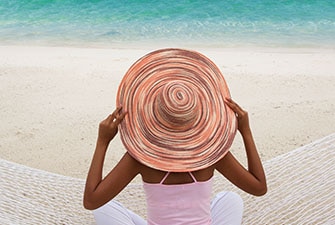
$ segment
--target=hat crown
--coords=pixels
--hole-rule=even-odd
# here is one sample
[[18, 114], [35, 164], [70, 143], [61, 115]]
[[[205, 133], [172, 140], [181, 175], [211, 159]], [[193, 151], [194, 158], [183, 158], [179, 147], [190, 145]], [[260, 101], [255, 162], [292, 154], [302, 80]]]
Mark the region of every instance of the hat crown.
[[154, 112], [156, 116], [158, 123], [168, 129], [173, 131], [180, 132], [185, 131], [191, 128], [196, 122], [199, 116], [199, 102], [196, 93], [188, 85], [183, 82], [179, 81], [171, 81], [166, 83], [157, 96], [154, 107]]

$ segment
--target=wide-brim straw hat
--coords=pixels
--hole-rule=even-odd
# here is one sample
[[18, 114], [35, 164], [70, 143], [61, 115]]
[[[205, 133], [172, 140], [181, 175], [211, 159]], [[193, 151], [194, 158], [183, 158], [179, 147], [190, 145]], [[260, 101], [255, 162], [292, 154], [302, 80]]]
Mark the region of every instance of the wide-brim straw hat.
[[130, 155], [143, 164], [155, 169], [174, 172], [182, 172], [199, 170], [212, 165], [224, 157], [231, 146], [236, 133], [237, 125], [235, 113], [225, 104], [224, 99], [230, 97], [229, 89], [223, 76], [217, 66], [209, 59], [198, 52], [180, 49], [162, 49], [150, 53], [142, 57], [131, 66], [120, 83], [117, 95], [117, 105], [122, 105], [124, 110], [128, 112], [125, 118], [119, 126], [120, 137], [126, 149]]

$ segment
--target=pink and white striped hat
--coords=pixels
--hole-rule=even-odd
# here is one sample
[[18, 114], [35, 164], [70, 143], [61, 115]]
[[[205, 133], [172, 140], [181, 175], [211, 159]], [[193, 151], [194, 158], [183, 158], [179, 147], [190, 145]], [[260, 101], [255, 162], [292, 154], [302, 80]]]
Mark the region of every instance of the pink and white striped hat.
[[235, 114], [225, 103], [224, 99], [230, 97], [229, 89], [223, 76], [216, 65], [209, 59], [198, 52], [180, 49], [162, 49], [150, 53], [142, 57], [131, 66], [120, 83], [117, 95], [117, 105], [122, 105], [124, 110], [129, 111], [119, 128], [121, 140], [129, 153], [138, 161], [148, 166], [159, 170], [175, 172], [182, 172], [199, 170], [208, 167], [224, 157], [230, 148], [236, 133], [237, 125]]

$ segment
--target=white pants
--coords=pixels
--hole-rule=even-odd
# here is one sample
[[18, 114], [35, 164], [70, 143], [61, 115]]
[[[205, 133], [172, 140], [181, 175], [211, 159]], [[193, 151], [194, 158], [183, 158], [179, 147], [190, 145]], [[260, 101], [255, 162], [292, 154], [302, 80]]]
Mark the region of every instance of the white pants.
[[[243, 201], [239, 195], [233, 192], [219, 192], [211, 202], [211, 209], [212, 225], [237, 225], [241, 224], [243, 211]], [[93, 212], [97, 225], [104, 225], [108, 224], [117, 225], [147, 225], [146, 221], [141, 217], [133, 212], [124, 207], [123, 205], [116, 201], [112, 200], [99, 208], [93, 211]]]

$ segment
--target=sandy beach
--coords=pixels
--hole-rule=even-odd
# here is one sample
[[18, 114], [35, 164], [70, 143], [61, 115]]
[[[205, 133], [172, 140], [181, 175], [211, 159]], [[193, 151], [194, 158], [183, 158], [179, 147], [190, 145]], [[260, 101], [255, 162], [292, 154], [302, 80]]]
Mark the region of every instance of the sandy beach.
[[[0, 157], [4, 159], [44, 170], [75, 177], [85, 178], [94, 149], [97, 135], [98, 123], [115, 109], [115, 97], [120, 80], [129, 67], [140, 57], [156, 48], [146, 47], [134, 49], [112, 48], [29, 47], [24, 46], [0, 46], [0, 116], [1, 120], [0, 137]], [[191, 48], [203, 53], [215, 62], [221, 70], [229, 86], [233, 98], [248, 111], [254, 136], [263, 161], [267, 160], [335, 132], [335, 49], [285, 49], [281, 48], [237, 49], [209, 49]], [[112, 167], [125, 151], [118, 137], [110, 145], [106, 165], [106, 170]], [[245, 158], [239, 134], [231, 150], [244, 163]]]

